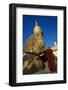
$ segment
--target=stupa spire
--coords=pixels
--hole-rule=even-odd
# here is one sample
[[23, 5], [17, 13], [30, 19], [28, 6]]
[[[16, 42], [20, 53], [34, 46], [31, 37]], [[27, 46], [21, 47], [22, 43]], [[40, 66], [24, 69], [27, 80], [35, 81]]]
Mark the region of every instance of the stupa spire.
[[35, 26], [38, 26], [38, 22], [36, 16], [35, 17]]
[[38, 33], [41, 32], [41, 29], [39, 25], [38, 24], [36, 17], [35, 18], [35, 22], [34, 33]]
[[36, 19], [36, 26], [38, 26], [38, 23]]

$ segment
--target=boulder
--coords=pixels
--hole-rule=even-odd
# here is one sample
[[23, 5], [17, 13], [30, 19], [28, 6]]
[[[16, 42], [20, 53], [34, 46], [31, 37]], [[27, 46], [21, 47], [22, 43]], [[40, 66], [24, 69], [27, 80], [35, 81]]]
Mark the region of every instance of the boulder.
[[44, 52], [45, 48], [44, 47], [44, 43], [43, 34], [40, 27], [39, 27], [37, 23], [36, 24], [34, 28], [33, 34], [28, 38], [25, 44], [24, 51], [26, 53], [31, 53], [39, 55], [40, 53]]
[[23, 58], [23, 74], [30, 74], [34, 73], [43, 69], [43, 65], [42, 61], [41, 61], [39, 56], [28, 54], [29, 55], [25, 55]]

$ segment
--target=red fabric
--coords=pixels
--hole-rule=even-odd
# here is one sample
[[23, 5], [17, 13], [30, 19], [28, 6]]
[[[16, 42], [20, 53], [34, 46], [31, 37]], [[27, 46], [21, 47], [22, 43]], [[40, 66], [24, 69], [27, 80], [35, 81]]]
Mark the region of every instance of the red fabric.
[[54, 58], [52, 49], [48, 48], [46, 51], [46, 57], [48, 62], [48, 66], [51, 72], [53, 72], [57, 70], [57, 67], [54, 61]]

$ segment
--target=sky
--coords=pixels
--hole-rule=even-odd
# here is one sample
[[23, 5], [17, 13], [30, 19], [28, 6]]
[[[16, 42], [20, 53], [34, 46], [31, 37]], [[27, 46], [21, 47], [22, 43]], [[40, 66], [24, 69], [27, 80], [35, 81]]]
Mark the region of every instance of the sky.
[[45, 45], [45, 48], [52, 47], [54, 46], [54, 42], [57, 42], [57, 16], [39, 16], [27, 15], [23, 15], [22, 17], [23, 25], [21, 26], [23, 26], [22, 30], [23, 28], [23, 33], [22, 38], [23, 36], [23, 42], [25, 46], [26, 41], [29, 37], [30, 36], [32, 35], [34, 27], [35, 27], [36, 19], [38, 23], [38, 24], [40, 27], [43, 33], [43, 37]]

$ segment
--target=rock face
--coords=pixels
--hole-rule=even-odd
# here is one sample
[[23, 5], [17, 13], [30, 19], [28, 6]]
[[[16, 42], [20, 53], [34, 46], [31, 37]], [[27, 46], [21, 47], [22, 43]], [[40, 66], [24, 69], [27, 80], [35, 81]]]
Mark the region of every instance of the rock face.
[[23, 66], [24, 64], [23, 69], [23, 74], [30, 74], [34, 73], [43, 69], [43, 64], [39, 56], [34, 55], [30, 54], [28, 54], [24, 56], [23, 59]]
[[44, 50], [44, 44], [43, 35], [41, 29], [38, 25], [36, 21], [36, 25], [35, 25], [33, 34], [30, 36], [26, 42], [24, 49], [24, 52], [27, 53], [39, 54], [43, 52]]

